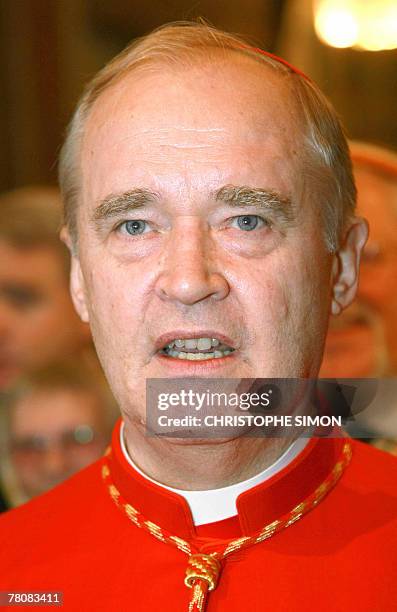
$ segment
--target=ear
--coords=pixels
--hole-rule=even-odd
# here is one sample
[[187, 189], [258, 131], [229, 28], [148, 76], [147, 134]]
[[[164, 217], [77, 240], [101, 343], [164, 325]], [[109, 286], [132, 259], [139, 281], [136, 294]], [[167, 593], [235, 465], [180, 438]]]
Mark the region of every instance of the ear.
[[365, 219], [356, 217], [353, 221], [346, 233], [337, 252], [333, 255], [332, 272], [332, 297], [331, 310], [333, 315], [338, 315], [351, 304], [356, 294], [358, 285], [360, 259], [362, 251], [368, 237], [368, 224]]
[[61, 240], [67, 247], [72, 254], [73, 248], [72, 240], [68, 227], [65, 225], [63, 225], [60, 231], [59, 236]]
[[71, 256], [70, 281], [70, 288], [72, 300], [76, 310], [83, 322], [88, 323], [89, 321], [89, 316], [86, 301], [85, 283], [80, 264], [80, 262], [75, 245], [70, 235], [68, 228], [65, 225], [60, 232], [61, 241], [62, 240], [70, 250]]
[[70, 283], [71, 296], [76, 310], [83, 322], [88, 323], [89, 321], [89, 317], [86, 300], [86, 295], [84, 278], [81, 270], [80, 261], [77, 256], [72, 256], [71, 260]]

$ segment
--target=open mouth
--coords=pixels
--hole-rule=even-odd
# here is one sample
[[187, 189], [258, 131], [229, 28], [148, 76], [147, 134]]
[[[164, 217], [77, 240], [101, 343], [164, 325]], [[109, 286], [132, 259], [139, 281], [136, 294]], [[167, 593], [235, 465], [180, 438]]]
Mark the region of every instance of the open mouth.
[[198, 338], [176, 338], [167, 344], [161, 349], [160, 353], [170, 358], [194, 361], [198, 361], [223, 358], [233, 353], [235, 349], [225, 344], [217, 338], [203, 337]]

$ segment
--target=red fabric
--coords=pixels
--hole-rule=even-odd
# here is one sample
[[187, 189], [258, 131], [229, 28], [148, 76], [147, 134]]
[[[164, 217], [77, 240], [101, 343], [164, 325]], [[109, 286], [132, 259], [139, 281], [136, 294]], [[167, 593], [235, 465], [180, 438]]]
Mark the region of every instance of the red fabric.
[[[217, 589], [209, 594], [207, 612], [271, 610], [294, 612], [307, 610], [343, 611], [347, 610], [384, 611], [397, 609], [397, 582], [395, 577], [397, 560], [397, 461], [392, 457], [354, 441], [352, 462], [333, 491], [313, 510], [286, 530], [259, 545], [231, 556], [226, 563]], [[101, 460], [45, 495], [0, 517], [0, 590], [64, 591], [64, 610], [156, 612], [186, 612], [190, 593], [184, 583], [187, 556], [137, 528], [115, 505], [106, 491], [101, 478]], [[177, 495], [149, 483], [132, 469], [121, 454], [116, 430], [113, 442], [112, 476], [125, 497], [152, 521], [175, 527], [175, 535], [190, 533], [200, 541], [212, 538], [224, 539], [247, 532], [264, 517], [270, 517], [293, 502], [300, 482], [303, 489], [316, 484], [327, 465], [332, 464], [341, 440], [313, 440], [295, 461], [269, 481], [241, 495], [238, 501], [239, 517], [194, 529], [186, 502]]]

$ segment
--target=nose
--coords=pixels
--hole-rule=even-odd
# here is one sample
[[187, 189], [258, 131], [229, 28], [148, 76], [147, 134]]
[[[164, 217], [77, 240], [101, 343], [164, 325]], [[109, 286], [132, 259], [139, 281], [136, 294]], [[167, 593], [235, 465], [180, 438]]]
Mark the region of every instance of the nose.
[[194, 216], [178, 220], [170, 234], [163, 260], [163, 268], [156, 282], [156, 293], [162, 299], [186, 305], [193, 305], [209, 298], [217, 300], [222, 300], [229, 294], [230, 288], [226, 278], [219, 268], [220, 262], [216, 260], [215, 249], [209, 234], [210, 230], [203, 221]]
[[63, 450], [57, 445], [55, 444], [50, 446], [47, 451], [43, 460], [43, 469], [47, 475], [47, 476], [60, 479], [64, 474], [66, 470], [66, 466], [67, 462]]

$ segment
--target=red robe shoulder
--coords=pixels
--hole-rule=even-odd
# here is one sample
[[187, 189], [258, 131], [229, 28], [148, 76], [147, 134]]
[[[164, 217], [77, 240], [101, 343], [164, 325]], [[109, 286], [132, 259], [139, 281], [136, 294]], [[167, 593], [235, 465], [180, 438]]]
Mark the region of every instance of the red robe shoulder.
[[[226, 563], [217, 589], [209, 594], [207, 612], [247, 610], [298, 611], [319, 609], [327, 611], [384, 611], [397, 609], [397, 459], [358, 442], [353, 442], [353, 458], [338, 484], [318, 505], [300, 520], [270, 539], [231, 557]], [[137, 527], [117, 507], [105, 489], [101, 475], [103, 464], [100, 460], [48, 493], [0, 517], [0, 591], [62, 591], [64, 599], [63, 610], [152, 612], [187, 611], [190, 595], [184, 581], [187, 558], [183, 552], [160, 541]], [[219, 537], [223, 537], [226, 527], [220, 522]], [[216, 534], [218, 523], [210, 526]]]

